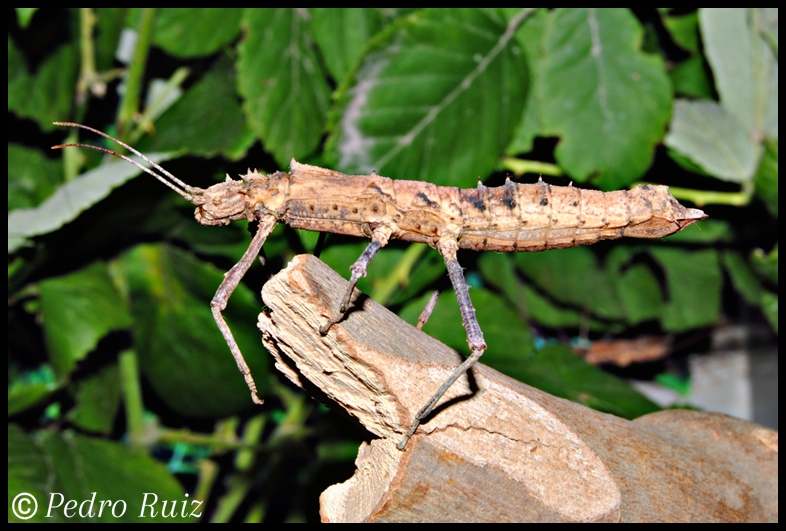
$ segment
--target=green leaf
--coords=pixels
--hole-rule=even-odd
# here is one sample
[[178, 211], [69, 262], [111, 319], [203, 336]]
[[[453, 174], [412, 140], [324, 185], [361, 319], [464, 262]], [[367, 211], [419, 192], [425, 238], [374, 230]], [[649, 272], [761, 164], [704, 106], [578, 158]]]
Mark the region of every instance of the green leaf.
[[[556, 329], [571, 328], [577, 328], [587, 323], [586, 315], [580, 311], [564, 305], [555, 303], [549, 296], [527, 284], [524, 288], [524, 298], [528, 314], [533, 320], [547, 327]], [[597, 328], [593, 319], [589, 324], [589, 328], [593, 330]]]
[[711, 175], [733, 182], [742, 182], [751, 180], [755, 170], [760, 149], [735, 116], [716, 103], [709, 101], [694, 101], [678, 100], [675, 105], [670, 131], [665, 140], [666, 145], [690, 159]]
[[587, 311], [598, 317], [609, 319], [621, 319], [624, 315], [612, 283], [604, 270], [599, 267], [593, 251], [585, 247], [575, 247], [566, 249], [552, 250], [545, 253], [516, 253], [515, 258], [517, 266], [537, 287], [561, 303], [580, 311]]
[[[516, 313], [512, 311], [502, 298], [482, 288], [473, 288], [470, 294], [488, 349], [484, 354], [480, 361], [515, 378], [534, 350], [532, 335], [528, 327]], [[448, 292], [440, 295], [431, 317], [422, 330], [458, 351], [468, 353], [467, 339], [454, 293]], [[400, 313], [403, 319], [414, 325], [417, 321], [430, 296], [430, 293], [406, 306]]]
[[626, 382], [591, 365], [566, 346], [558, 344], [549, 344], [537, 352], [521, 364], [519, 380], [547, 392], [585, 405], [594, 409], [630, 419], [659, 410], [658, 406], [635, 390]]
[[766, 253], [760, 249], [755, 250], [751, 256], [753, 264], [756, 268], [757, 272], [768, 280], [778, 286], [779, 279], [778, 262], [778, 245], [776, 244], [774, 248], [770, 252]]
[[[141, 170], [124, 161], [120, 160], [104, 164], [59, 187], [55, 192], [36, 208], [12, 210], [8, 215], [8, 252], [11, 253], [26, 244], [28, 238], [52, 232], [77, 218], [81, 213], [106, 197], [115, 188], [140, 174]], [[173, 158], [173, 153], [152, 154], [147, 157], [158, 163]]]
[[120, 400], [120, 381], [118, 365], [112, 364], [103, 367], [95, 373], [83, 380], [76, 382], [77, 389], [75, 399], [75, 407], [68, 412], [67, 417], [73, 424], [84, 430], [105, 435], [110, 434], [116, 421], [116, 416]]
[[718, 178], [735, 182], [749, 182], [754, 176], [762, 150], [760, 143], [763, 138], [777, 138], [778, 104], [777, 58], [763, 36], [760, 30], [777, 17], [777, 11], [746, 9], [701, 9], [699, 15], [706, 56], [711, 66], [721, 104], [709, 101], [677, 101], [670, 131], [665, 144], [700, 166], [704, 171]]
[[[145, 245], [134, 248], [118, 262], [129, 284], [134, 316], [137, 324], [136, 339], [140, 369], [159, 395], [175, 410], [192, 417], [207, 418], [226, 416], [253, 405], [243, 378], [212, 316], [210, 302], [223, 277], [223, 272], [180, 250], [164, 245]], [[255, 378], [259, 392], [263, 395], [267, 372], [268, 357], [261, 344], [256, 324], [261, 305], [247, 288], [241, 284], [233, 293], [224, 316]]]
[[492, 170], [497, 159], [511, 139], [513, 131], [521, 118], [528, 86], [527, 68], [521, 48], [513, 37], [525, 14], [521, 14], [508, 24], [498, 11], [470, 9], [440, 9], [420, 11], [393, 25], [376, 40], [355, 75], [351, 86], [342, 87], [336, 129], [329, 140], [328, 150], [341, 170], [350, 173], [369, 173], [373, 171], [403, 179], [425, 180], [437, 184], [466, 185]]
[[486, 282], [497, 289], [520, 315], [528, 315], [528, 311], [525, 296], [524, 283], [518, 278], [513, 257], [508, 253], [492, 253], [488, 252], [480, 255], [477, 262], [478, 268]]
[[208, 55], [216, 52], [228, 45], [239, 36], [242, 11], [238, 9], [215, 8], [183, 9], [167, 8], [158, 10], [155, 22], [154, 39], [154, 44], [160, 47], [172, 56], [183, 58], [188, 58]]
[[618, 298], [623, 309], [622, 313], [628, 325], [635, 325], [648, 320], [660, 318], [663, 307], [663, 297], [660, 285], [652, 270], [646, 264], [634, 262], [638, 251], [626, 246], [615, 246], [608, 256], [606, 269], [609, 277], [616, 279], [614, 283]]
[[728, 250], [722, 253], [723, 264], [731, 279], [737, 292], [741, 294], [750, 305], [757, 306], [761, 303], [762, 289], [761, 284], [751, 267], [746, 262], [740, 253]]
[[[103, 7], [99, 8], [94, 8], [94, 13], [97, 18], [98, 26], [100, 29], [93, 34], [95, 41], [94, 45], [96, 68], [100, 71], [105, 71], [109, 70], [113, 67], [121, 36], [125, 28], [129, 10], [123, 7]], [[76, 14], [72, 11], [72, 16]]]
[[536, 83], [536, 91], [542, 106], [543, 134], [562, 137], [555, 154], [558, 162], [568, 174], [580, 181], [591, 179], [603, 189], [618, 189], [634, 181], [646, 171], [652, 162], [654, 148], [662, 138], [671, 112], [671, 90], [664, 66], [658, 57], [646, 55], [640, 51], [643, 32], [635, 17], [625, 9], [563, 9], [553, 13], [543, 37], [544, 54]]
[[[633, 325], [652, 319], [661, 320], [664, 328], [671, 331], [706, 325], [717, 318], [720, 303], [718, 292], [712, 293], [713, 288], [720, 289], [720, 274], [715, 253], [698, 257], [698, 264], [705, 269], [695, 269], [680, 262], [693, 262], [693, 255], [683, 250], [641, 246], [618, 246], [613, 247], [602, 267], [597, 262], [593, 250], [583, 247], [555, 250], [545, 253], [518, 253], [511, 258], [528, 280], [521, 284], [512, 273], [503, 268], [504, 257], [482, 256], [479, 262], [486, 278], [519, 307], [520, 311], [538, 322], [550, 327], [563, 328], [586, 326], [594, 330], [613, 330], [622, 324]], [[670, 296], [665, 297], [655, 272], [644, 262], [635, 261], [635, 257], [646, 250], [661, 252], [659, 258], [668, 262], [666, 270]], [[691, 287], [679, 287], [682, 278], [690, 278]], [[679, 318], [689, 320], [692, 324], [678, 325]], [[681, 303], [687, 306], [681, 309], [675, 310]], [[703, 302], [696, 300], [706, 296]]]
[[674, 87], [675, 93], [695, 98], [711, 99], [713, 96], [712, 86], [706, 72], [706, 65], [701, 55], [696, 55], [678, 64], [671, 70], [669, 74]]
[[41, 312], [46, 340], [55, 372], [61, 379], [71, 373], [77, 362], [86, 356], [108, 332], [129, 327], [133, 321], [125, 308], [125, 303], [112, 281], [104, 263], [94, 262], [86, 267], [70, 274], [45, 280], [40, 283], [40, 292]]
[[[628, 418], [632, 418], [658, 410], [657, 406], [634, 390], [626, 383], [589, 364], [566, 347], [560, 345], [550, 346], [538, 351], [534, 349], [532, 333], [520, 317], [508, 307], [500, 297], [482, 289], [472, 289], [471, 296], [488, 348], [482, 357], [481, 362], [523, 382], [555, 395], [577, 401], [593, 408]], [[461, 316], [453, 294], [446, 293], [440, 296], [431, 318], [422, 330], [460, 352], [467, 352], [466, 334], [461, 323]], [[405, 308], [401, 313], [402, 318], [414, 324], [427, 300], [427, 296]]]
[[8, 410], [8, 416], [14, 415], [28, 408], [41, 402], [46, 398], [53, 394], [59, 387], [52, 369], [50, 365], [43, 365], [34, 371], [26, 372], [19, 374], [11, 374], [11, 368], [9, 365]]
[[318, 45], [325, 61], [326, 66], [332, 77], [337, 80], [342, 80], [347, 74], [360, 57], [360, 55], [371, 39], [375, 35], [386, 25], [394, 20], [398, 13], [396, 9], [364, 8], [345, 9], [325, 8], [315, 8], [310, 11], [314, 19], [312, 23], [314, 39]]
[[778, 317], [778, 300], [779, 298], [777, 293], [765, 292], [762, 296], [762, 309], [775, 333], [778, 334], [778, 326], [779, 322]]
[[516, 262], [516, 256], [493, 253], [483, 253], [478, 260], [478, 266], [484, 278], [490, 285], [495, 287], [510, 304], [517, 309], [518, 313], [526, 318], [551, 328], [568, 328], [577, 327], [586, 320], [582, 314], [574, 309], [555, 303], [534, 287], [529, 280], [519, 279], [515, 268]]
[[[505, 150], [506, 154], [511, 155], [530, 152], [533, 148], [534, 139], [539, 135], [543, 128], [543, 120], [541, 114], [542, 105], [541, 101], [542, 95], [536, 90], [530, 90], [523, 115], [514, 133], [513, 138]], [[531, 77], [536, 85], [540, 75], [543, 35], [550, 16], [547, 11], [537, 11], [516, 34], [517, 42], [525, 52], [525, 57]], [[512, 11], [511, 16], [519, 11], [507, 8], [506, 13]]]
[[74, 95], [73, 89], [76, 85], [78, 70], [78, 54], [75, 46], [69, 45], [60, 46], [31, 72], [22, 55], [8, 35], [8, 109], [19, 117], [33, 119], [43, 131], [52, 131], [55, 127], [52, 122], [70, 116]]
[[713, 75], [722, 106], [735, 116], [742, 126], [742, 133], [753, 138], [777, 138], [778, 118], [778, 87], [777, 58], [766, 42], [760, 31], [769, 19], [777, 26], [777, 10], [726, 8], [706, 8], [699, 11], [700, 24], [705, 53], [712, 68]]
[[[438, 252], [427, 247], [411, 269], [407, 278], [402, 280], [400, 285], [389, 301], [389, 304], [402, 304], [410, 300], [417, 295], [423, 292], [430, 284], [447, 276], [444, 261]], [[392, 270], [395, 272], [399, 265], [397, 262]], [[407, 254], [404, 255], [405, 259]]]
[[8, 144], [8, 210], [35, 207], [52, 194], [61, 181], [61, 169], [57, 161], [46, 157], [41, 151], [32, 149], [16, 144]]
[[[39, 509], [47, 499], [53, 486], [51, 464], [46, 459], [43, 453], [23, 431], [16, 424], [9, 424], [7, 430], [8, 454], [8, 503], [9, 509], [8, 522], [21, 522], [20, 514], [27, 522], [44, 522], [53, 520], [45, 518], [45, 511], [37, 510], [33, 515], [34, 505], [12, 505], [14, 500], [18, 496], [25, 492], [30, 494], [36, 501]], [[13, 511], [11, 507], [17, 507], [17, 511]]]
[[[381, 304], [402, 304], [421, 292], [428, 284], [446, 275], [445, 266], [439, 254], [435, 251], [427, 252], [427, 256], [418, 259], [413, 263], [408, 259], [408, 254], [415, 253], [421, 254], [425, 249], [418, 249], [419, 244], [413, 244], [408, 248], [387, 247], [377, 254], [369, 268], [366, 276], [361, 278], [357, 285], [358, 289], [368, 294]], [[319, 258], [344, 277], [349, 277], [349, 268], [358, 258], [369, 243], [361, 241], [339, 245], [329, 243]], [[376, 289], [382, 289], [387, 296], [380, 300]], [[403, 265], [409, 267], [407, 271], [400, 270]], [[395, 287], [391, 290], [388, 283], [394, 283]]]
[[[477, 311], [478, 320], [483, 331], [488, 347], [482, 358], [484, 363], [514, 378], [521, 380], [528, 370], [528, 362], [534, 351], [534, 338], [527, 324], [501, 297], [486, 290], [476, 288], [471, 290], [472, 301]], [[447, 293], [446, 295], [451, 304], [453, 317], [451, 321], [457, 323], [461, 330], [454, 333], [454, 337], [463, 339], [463, 351], [467, 352], [466, 333], [463, 328], [459, 310], [454, 293]], [[429, 322], [424, 328], [425, 333], [432, 333], [428, 327]]]
[[757, 196], [762, 199], [770, 212], [774, 217], [778, 218], [778, 162], [778, 140], [764, 141], [764, 152], [754, 179], [754, 184]]
[[8, 391], [8, 415], [10, 416], [21, 412], [41, 402], [52, 394], [58, 387], [57, 385], [40, 383], [34, 383], [32, 384], [16, 385]]
[[[31, 494], [37, 501], [37, 510], [29, 522], [146, 522], [157, 521], [182, 522], [197, 519], [181, 517], [180, 510], [184, 502], [190, 510], [192, 501], [185, 497], [182, 486], [167, 470], [165, 466], [145, 455], [132, 452], [117, 443], [90, 438], [68, 431], [57, 433], [38, 432], [32, 437], [24, 434], [17, 426], [8, 425], [8, 442], [9, 509], [13, 498], [24, 492]], [[15, 513], [9, 510], [9, 520], [18, 522], [22, 521]], [[168, 501], [166, 513], [163, 512], [163, 500]], [[66, 510], [66, 502], [75, 502]], [[174, 515], [168, 516], [174, 508]]]
[[662, 319], [663, 329], [669, 332], [680, 332], [693, 328], [716, 324], [720, 316], [720, 296], [722, 280], [718, 254], [715, 250], [689, 250], [661, 247], [654, 247], [649, 251], [665, 271], [668, 294]]
[[676, 16], [666, 15], [662, 17], [663, 23], [676, 43], [684, 49], [695, 54], [700, 53], [698, 12], [692, 12], [685, 14], [680, 14]]
[[147, 150], [164, 151], [186, 151], [208, 157], [222, 155], [232, 160], [236, 160], [244, 156], [255, 138], [245, 121], [235, 90], [236, 77], [230, 58], [220, 57], [210, 70], [156, 121], [156, 134], [147, 142], [141, 143], [138, 149], [143, 152]]
[[301, 158], [311, 153], [318, 145], [323, 132], [330, 96], [330, 91], [310, 37], [310, 17], [306, 11], [290, 9], [245, 10], [243, 20], [246, 31], [245, 40], [238, 46], [238, 89], [244, 98], [244, 109], [248, 124], [281, 166], [286, 168], [292, 158]]
[[25, 28], [29, 25], [32, 18], [38, 8], [15, 8], [16, 13], [19, 21], [20, 27]]

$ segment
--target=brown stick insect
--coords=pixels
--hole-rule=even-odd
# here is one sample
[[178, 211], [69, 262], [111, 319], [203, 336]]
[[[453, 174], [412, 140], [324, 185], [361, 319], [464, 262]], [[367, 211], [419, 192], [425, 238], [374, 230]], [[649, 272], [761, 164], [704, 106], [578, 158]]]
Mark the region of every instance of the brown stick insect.
[[258, 229], [245, 254], [226, 274], [211, 302], [212, 313], [245, 379], [255, 403], [261, 404], [252, 375], [222, 314], [230, 297], [277, 223], [286, 223], [294, 228], [371, 238], [370, 244], [352, 266], [348, 290], [334, 316], [319, 327], [323, 335], [347, 313], [357, 280], [364, 276], [375, 254], [393, 238], [429, 244], [442, 254], [461, 314], [471, 355], [461, 363], [419, 411], [397, 448], [401, 449], [451, 385], [475, 364], [487, 347], [469, 295], [469, 289], [457, 257], [458, 248], [502, 252], [538, 251], [582, 245], [619, 237], [662, 238], [707, 217], [702, 210], [685, 208], [670, 194], [666, 186], [641, 185], [629, 190], [605, 192], [545, 184], [542, 180], [534, 184], [517, 184], [507, 179], [504, 186], [461, 189], [416, 181], [394, 180], [376, 175], [349, 175], [292, 161], [289, 171], [265, 175], [253, 171], [236, 181], [227, 176], [226, 181], [204, 189], [189, 186], [131, 147], [98, 130], [75, 123], [55, 123], [85, 129], [116, 142], [152, 165], [160, 174], [127, 157], [97, 146], [78, 144], [58, 145], [53, 148], [85, 147], [109, 153], [131, 163], [158, 179], [196, 206], [195, 217], [202, 225], [227, 225], [233, 220], [258, 221]]

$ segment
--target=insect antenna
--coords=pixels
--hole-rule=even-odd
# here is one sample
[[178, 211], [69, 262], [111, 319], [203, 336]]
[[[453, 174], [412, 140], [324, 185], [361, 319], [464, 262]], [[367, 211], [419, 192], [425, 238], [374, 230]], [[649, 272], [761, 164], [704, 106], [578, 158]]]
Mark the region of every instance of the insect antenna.
[[75, 123], [67, 122], [53, 122], [55, 125], [81, 128], [90, 131], [106, 138], [125, 148], [141, 158], [163, 174], [163, 176], [146, 167], [134, 160], [126, 156], [105, 148], [87, 144], [75, 143], [63, 144], [54, 146], [50, 149], [60, 149], [68, 147], [78, 147], [87, 148], [103, 152], [121, 159], [132, 164], [147, 173], [153, 176], [167, 186], [193, 204], [201, 204], [202, 200], [199, 196], [204, 193], [204, 189], [188, 185], [173, 175], [161, 166], [150, 159], [132, 147], [117, 139], [103, 132], [87, 126]]

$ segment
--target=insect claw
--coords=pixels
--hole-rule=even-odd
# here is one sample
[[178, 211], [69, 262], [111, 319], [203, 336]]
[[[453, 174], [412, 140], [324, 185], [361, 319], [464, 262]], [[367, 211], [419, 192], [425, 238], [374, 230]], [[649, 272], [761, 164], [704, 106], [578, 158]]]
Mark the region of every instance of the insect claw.
[[339, 319], [332, 318], [328, 320], [325, 324], [320, 327], [319, 330], [320, 335], [325, 336], [334, 323], [335, 324], [340, 320], [340, 316]]

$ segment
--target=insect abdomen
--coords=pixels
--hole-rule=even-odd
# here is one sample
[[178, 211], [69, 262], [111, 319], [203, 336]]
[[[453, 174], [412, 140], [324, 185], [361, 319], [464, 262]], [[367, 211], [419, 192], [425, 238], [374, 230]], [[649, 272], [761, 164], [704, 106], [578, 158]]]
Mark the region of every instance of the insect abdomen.
[[666, 236], [706, 216], [700, 211], [685, 208], [672, 197], [665, 186], [640, 186], [628, 191], [603, 192], [569, 187], [551, 186], [542, 182], [535, 184], [516, 184], [509, 181], [503, 186], [496, 188], [481, 188], [461, 191], [464, 223], [459, 244], [462, 248], [508, 252], [515, 251], [538, 251], [589, 244], [606, 239], [614, 239], [624, 236], [654, 238]]
[[622, 237], [658, 238], [673, 233], [706, 216], [699, 210], [685, 208], [672, 197], [665, 186], [640, 186], [628, 191], [601, 192], [568, 186], [552, 186], [542, 182], [534, 184], [516, 184], [508, 180], [504, 186], [461, 189], [417, 181], [393, 180], [375, 175], [353, 176], [293, 162], [289, 178], [286, 222], [297, 228], [369, 237], [371, 230], [381, 225], [390, 227], [394, 238], [434, 245], [442, 238], [455, 238], [461, 248], [507, 252], [532, 251], [569, 247]]

